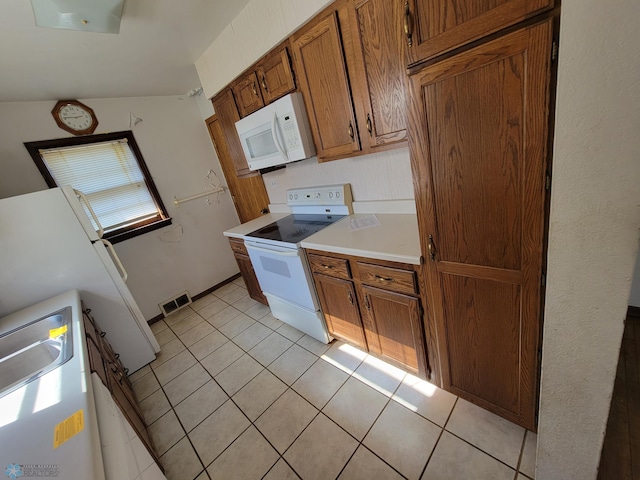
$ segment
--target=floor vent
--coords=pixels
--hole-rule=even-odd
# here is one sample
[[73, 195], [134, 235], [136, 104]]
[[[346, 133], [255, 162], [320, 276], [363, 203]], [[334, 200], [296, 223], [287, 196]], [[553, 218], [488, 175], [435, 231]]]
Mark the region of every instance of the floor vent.
[[170, 314], [192, 303], [192, 301], [187, 291], [185, 291], [172, 298], [165, 301], [159, 304], [160, 309], [165, 317]]

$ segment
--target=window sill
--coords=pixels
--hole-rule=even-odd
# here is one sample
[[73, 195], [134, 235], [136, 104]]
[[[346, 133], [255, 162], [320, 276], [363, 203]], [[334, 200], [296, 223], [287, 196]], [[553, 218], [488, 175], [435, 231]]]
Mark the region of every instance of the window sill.
[[113, 244], [115, 244], [150, 232], [172, 224], [172, 218], [168, 218], [135, 228], [121, 232], [107, 233], [103, 236]]

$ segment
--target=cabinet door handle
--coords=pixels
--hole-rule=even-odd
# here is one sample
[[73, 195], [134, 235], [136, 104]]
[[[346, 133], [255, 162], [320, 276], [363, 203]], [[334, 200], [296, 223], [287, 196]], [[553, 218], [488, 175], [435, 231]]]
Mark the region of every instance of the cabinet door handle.
[[252, 90], [254, 94], [254, 95], [258, 96], [258, 94], [255, 82], [253, 82], [252, 86]]
[[412, 36], [413, 34], [413, 17], [412, 17], [408, 0], [406, 0], [405, 3], [404, 27], [404, 31], [407, 39], [408, 46], [411, 47], [413, 44]]
[[436, 252], [433, 241], [433, 236], [429, 234], [428, 241], [428, 250], [431, 261], [435, 261]]
[[368, 309], [366, 310], [370, 310], [370, 305], [368, 295], [365, 295], [364, 299], [365, 301], [365, 307]]
[[354, 304], [353, 297], [351, 291], [349, 291], [348, 294], [348, 299], [351, 305], [353, 306]]
[[353, 142], [354, 140], [354, 131], [352, 123], [350, 121], [348, 131], [350, 137]]
[[265, 76], [263, 73], [262, 77], [261, 82], [263, 89], [268, 93], [269, 91], [266, 82]]
[[383, 282], [393, 282], [394, 280], [394, 278], [390, 277], [383, 277], [379, 275], [376, 274], [375, 277], [378, 281]]
[[105, 337], [106, 333], [107, 332], [102, 331], [104, 332], [100, 332], [100, 337]]
[[370, 116], [370, 114], [367, 114], [366, 127], [370, 135], [372, 135], [372, 124]]

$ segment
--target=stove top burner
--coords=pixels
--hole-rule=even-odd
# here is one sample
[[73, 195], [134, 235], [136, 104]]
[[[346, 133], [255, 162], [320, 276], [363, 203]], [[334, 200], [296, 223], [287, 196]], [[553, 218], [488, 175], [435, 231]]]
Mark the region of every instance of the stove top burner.
[[296, 244], [320, 230], [345, 217], [346, 215], [297, 214], [296, 214], [292, 214], [253, 232], [246, 236], [291, 244]]

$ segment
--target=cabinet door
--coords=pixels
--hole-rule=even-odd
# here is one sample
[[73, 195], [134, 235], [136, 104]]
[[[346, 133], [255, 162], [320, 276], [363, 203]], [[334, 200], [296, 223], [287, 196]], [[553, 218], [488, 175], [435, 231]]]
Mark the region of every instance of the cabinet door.
[[245, 255], [235, 254], [235, 258], [246, 285], [250, 297], [255, 300], [266, 305], [268, 305], [267, 299], [263, 294], [251, 262], [250, 258]]
[[232, 93], [230, 89], [226, 89], [215, 97], [212, 100], [215, 112], [219, 120], [225, 142], [227, 148], [237, 176], [239, 177], [253, 175], [259, 175], [259, 173], [249, 170], [248, 164], [243, 151], [238, 134], [235, 128], [235, 124], [240, 118]]
[[257, 77], [265, 104], [270, 103], [295, 89], [295, 85], [293, 73], [288, 53], [286, 48], [282, 48], [281, 50], [273, 52], [271, 55], [261, 62], [256, 71]]
[[410, 65], [436, 56], [476, 40], [553, 7], [555, 0], [404, 0], [404, 21], [405, 41], [408, 45], [407, 56]]
[[96, 372], [102, 381], [104, 385], [108, 385], [107, 373], [100, 350], [94, 341], [92, 336], [88, 334], [86, 336], [86, 340], [88, 355], [90, 367], [91, 372]]
[[337, 337], [356, 345], [366, 351], [367, 346], [361, 321], [353, 282], [341, 279], [314, 274], [314, 280], [329, 332]]
[[240, 116], [244, 117], [264, 106], [264, 103], [257, 77], [255, 72], [251, 72], [233, 83], [231, 86]]
[[128, 395], [125, 391], [115, 375], [110, 374], [110, 389], [114, 400], [126, 418], [158, 465], [162, 468], [160, 461], [155, 451], [153, 443], [142, 416], [139, 411], [135, 402]]
[[379, 147], [406, 140], [406, 88], [405, 51], [406, 41], [402, 32], [398, 27], [398, 20], [403, 12], [402, 3], [397, 1], [381, 0], [360, 0], [350, 9], [348, 29], [343, 29], [345, 44], [351, 44], [352, 61], [348, 62], [350, 77], [363, 150], [374, 150]]
[[307, 31], [293, 40], [297, 71], [301, 79], [301, 89], [304, 97], [317, 151], [319, 158], [344, 156], [360, 150], [360, 145], [357, 127], [344, 59], [342, 43], [339, 31], [336, 14], [332, 14], [317, 23]]
[[372, 332], [367, 337], [368, 344], [371, 351], [393, 362], [400, 364], [414, 373], [426, 377], [426, 367], [425, 346], [419, 299], [410, 296], [363, 285], [362, 289], [364, 298], [365, 309]]
[[536, 428], [534, 418], [538, 385], [538, 352], [541, 329], [542, 274], [544, 245], [547, 156], [551, 70], [552, 24], [548, 21], [515, 32], [423, 69], [412, 78], [411, 153], [420, 233], [432, 297], [430, 307], [434, 308], [444, 387], [451, 391], [530, 429]]
[[[233, 160], [237, 155], [241, 155], [245, 158], [242, 152], [237, 134], [232, 139], [236, 147], [232, 150], [225, 136], [222, 122], [216, 114], [207, 120], [207, 126], [214, 146], [239, 218], [242, 224], [260, 216], [268, 211], [269, 198], [261, 175], [251, 171], [252, 175], [238, 177]], [[240, 148], [239, 154], [236, 149]]]

